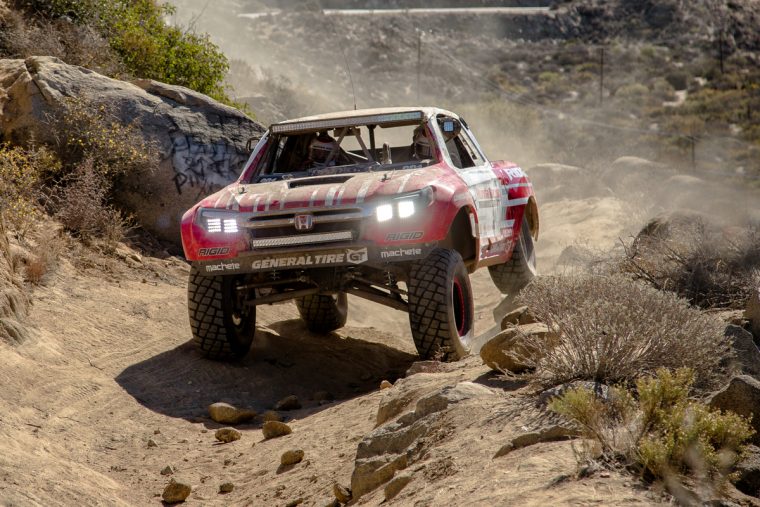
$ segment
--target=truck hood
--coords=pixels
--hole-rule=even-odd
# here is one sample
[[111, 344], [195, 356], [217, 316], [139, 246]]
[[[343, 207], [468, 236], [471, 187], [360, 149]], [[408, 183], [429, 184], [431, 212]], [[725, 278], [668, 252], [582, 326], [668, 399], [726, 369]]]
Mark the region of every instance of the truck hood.
[[311, 177], [255, 184], [233, 184], [205, 199], [200, 203], [200, 207], [211, 208], [231, 209], [243, 212], [257, 211], [262, 212], [292, 209], [314, 208], [326, 206], [360, 206], [366, 202], [415, 191], [445, 179], [449, 172], [440, 166], [430, 166], [414, 169]]

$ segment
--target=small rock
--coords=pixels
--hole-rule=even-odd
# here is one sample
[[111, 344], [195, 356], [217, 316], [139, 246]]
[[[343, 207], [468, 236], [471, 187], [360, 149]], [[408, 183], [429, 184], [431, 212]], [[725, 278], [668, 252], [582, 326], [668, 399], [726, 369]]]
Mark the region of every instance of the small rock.
[[267, 439], [275, 438], [290, 434], [292, 433], [292, 429], [286, 424], [278, 421], [268, 421], [263, 424], [262, 430], [264, 438]]
[[175, 469], [170, 465], [168, 465], [162, 469], [160, 473], [162, 475], [171, 475], [175, 473]]
[[333, 483], [333, 492], [335, 496], [336, 500], [337, 500], [341, 503], [348, 503], [352, 498], [352, 493], [350, 488], [347, 488], [338, 483]]
[[256, 412], [251, 410], [241, 409], [227, 403], [217, 402], [208, 406], [208, 411], [212, 420], [224, 424], [237, 424], [249, 421], [257, 416]]
[[293, 465], [301, 462], [305, 454], [303, 450], [298, 449], [296, 450], [289, 450], [283, 453], [281, 457], [281, 465], [286, 466]]
[[153, 448], [158, 447], [158, 445], [156, 441], [154, 439], [150, 438], [147, 443], [147, 447], [149, 448]]
[[410, 473], [402, 473], [397, 475], [384, 487], [385, 500], [389, 501], [395, 497], [413, 478]]
[[228, 493], [232, 492], [234, 489], [234, 484], [231, 482], [225, 482], [219, 486], [219, 493], [225, 494]]
[[189, 496], [192, 490], [192, 486], [188, 482], [173, 478], [172, 478], [163, 491], [162, 498], [165, 502], [170, 504], [182, 502]]
[[300, 504], [303, 503], [304, 499], [302, 498], [298, 498], [286, 504], [286, 507], [295, 507]]
[[230, 427], [224, 427], [226, 428], [221, 428], [216, 431], [215, 436], [216, 439], [221, 442], [226, 443], [232, 442], [240, 439], [242, 435], [239, 431], [234, 428]]
[[381, 390], [391, 388], [393, 387], [393, 384], [387, 380], [382, 380], [380, 384], [380, 388]]
[[530, 313], [527, 306], [521, 306], [510, 311], [501, 319], [501, 329], [505, 330], [511, 326], [515, 326], [536, 323], [537, 321]]
[[228, 465], [232, 464], [232, 459], [228, 458], [224, 460], [224, 466], [228, 466]]
[[154, 435], [158, 435], [161, 434], [161, 433], [160, 429], [155, 429], [154, 431]]
[[185, 438], [186, 439], [182, 439], [178, 442], [181, 443], [188, 443], [189, 441], [189, 440]]
[[302, 406], [297, 396], [293, 395], [289, 395], [277, 402], [274, 408], [278, 411], [287, 411], [300, 409]]
[[281, 422], [283, 418], [282, 417], [279, 413], [278, 413], [274, 411], [270, 410], [265, 412], [262, 416], [262, 420], [265, 422], [270, 421], [276, 421]]

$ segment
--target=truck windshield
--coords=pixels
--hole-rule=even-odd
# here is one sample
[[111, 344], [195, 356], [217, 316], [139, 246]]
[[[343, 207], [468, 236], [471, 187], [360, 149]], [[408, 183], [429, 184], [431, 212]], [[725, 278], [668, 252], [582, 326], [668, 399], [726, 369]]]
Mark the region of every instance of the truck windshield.
[[438, 162], [433, 141], [425, 124], [415, 124], [386, 127], [370, 125], [288, 134], [272, 135], [259, 161], [251, 179], [253, 183], [314, 176], [393, 169], [406, 169], [424, 167]]

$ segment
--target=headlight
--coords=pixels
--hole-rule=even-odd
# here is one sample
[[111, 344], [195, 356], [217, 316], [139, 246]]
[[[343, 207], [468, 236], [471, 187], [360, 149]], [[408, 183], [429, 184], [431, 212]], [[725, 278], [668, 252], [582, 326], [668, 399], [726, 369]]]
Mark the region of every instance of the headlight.
[[393, 206], [390, 204], [384, 204], [376, 207], [376, 214], [378, 222], [384, 222], [389, 220], [393, 218]]
[[404, 200], [397, 203], [398, 213], [399, 218], [406, 218], [412, 216], [415, 212], [415, 206], [414, 201], [410, 200]]
[[432, 187], [426, 187], [420, 190], [395, 197], [389, 202], [378, 205], [376, 209], [376, 215], [378, 222], [385, 222], [392, 219], [395, 215], [399, 218], [408, 218], [414, 215], [417, 211], [430, 205], [433, 201], [434, 195], [434, 191]]
[[201, 226], [210, 233], [219, 233], [234, 234], [239, 232], [236, 212], [230, 212], [207, 209], [201, 209], [198, 215], [198, 220]]

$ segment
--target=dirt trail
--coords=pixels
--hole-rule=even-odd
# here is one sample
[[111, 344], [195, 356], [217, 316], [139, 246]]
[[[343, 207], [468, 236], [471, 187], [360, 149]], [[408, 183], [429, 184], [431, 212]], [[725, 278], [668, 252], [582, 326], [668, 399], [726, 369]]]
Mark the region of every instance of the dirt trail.
[[[348, 482], [358, 441], [374, 427], [381, 379], [396, 381], [416, 359], [405, 315], [362, 301], [352, 301], [349, 326], [330, 336], [313, 336], [302, 325], [293, 304], [259, 307], [258, 330], [251, 355], [238, 364], [215, 363], [198, 357], [190, 341], [185, 299], [187, 267], [182, 261], [145, 258], [138, 267], [118, 263], [110, 268], [78, 270], [65, 261], [47, 284], [35, 291], [31, 317], [32, 337], [19, 347], [1, 344], [4, 365], [0, 370], [0, 501], [4, 505], [144, 505], [158, 502], [167, 478], [158, 472], [170, 464], [197, 486], [190, 499], [190, 505], [283, 505], [300, 495], [308, 506], [327, 504], [333, 481]], [[262, 442], [259, 423], [240, 426], [245, 438], [233, 444], [217, 445], [212, 431], [219, 426], [207, 418], [206, 405], [222, 400], [262, 412], [290, 393], [299, 397], [304, 408], [287, 414], [295, 434], [275, 441]], [[576, 204], [589, 210], [572, 214], [547, 206], [544, 210], [545, 235], [540, 244], [559, 245], [570, 240], [572, 215], [591, 231], [593, 203]], [[484, 270], [473, 277], [480, 331], [493, 325], [492, 309], [501, 299]], [[306, 449], [308, 463], [289, 473], [277, 473], [280, 453], [295, 445]], [[510, 484], [524, 482], [526, 492], [547, 479], [534, 471], [542, 457], [536, 455], [525, 472], [510, 469]], [[476, 379], [487, 373], [477, 357], [458, 365], [457, 377]], [[569, 447], [562, 447], [547, 459], [563, 469], [575, 467]], [[446, 494], [423, 488], [422, 494], [434, 504], [441, 504]], [[228, 496], [218, 495], [218, 485], [232, 479], [237, 489]], [[318, 391], [328, 391], [336, 400], [322, 405], [313, 399]], [[450, 453], [468, 455], [468, 443], [460, 438]], [[549, 262], [558, 254], [551, 249], [538, 257]], [[478, 482], [477, 475], [462, 474], [457, 480]], [[480, 460], [494, 450], [484, 448]], [[149, 449], [149, 438], [159, 445]]]

